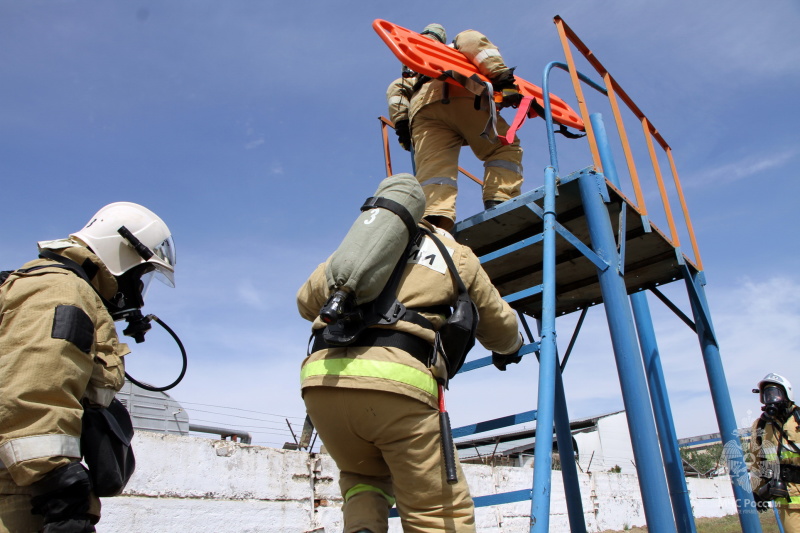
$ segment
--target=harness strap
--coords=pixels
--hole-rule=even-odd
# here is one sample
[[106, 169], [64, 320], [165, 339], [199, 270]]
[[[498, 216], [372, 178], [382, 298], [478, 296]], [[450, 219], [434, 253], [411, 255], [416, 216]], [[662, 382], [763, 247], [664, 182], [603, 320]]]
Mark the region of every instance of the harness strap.
[[383, 197], [371, 197], [366, 199], [361, 208], [361, 212], [377, 208], [383, 208], [388, 210], [395, 214], [402, 220], [408, 231], [410, 237], [413, 237], [417, 232], [417, 225], [413, 217], [405, 206], [391, 199]]
[[[426, 366], [430, 365], [433, 349], [432, 345], [423, 339], [410, 333], [380, 328], [369, 328], [360, 334], [357, 341], [347, 347], [393, 347], [403, 350]], [[317, 329], [312, 333], [313, 341], [311, 353], [324, 349], [336, 348], [325, 341], [323, 335], [323, 329]]]
[[[449, 78], [476, 96], [476, 109], [486, 109], [490, 116], [480, 136], [494, 143], [498, 139], [497, 128], [497, 110], [492, 97], [494, 91], [491, 83], [483, 80], [476, 74], [468, 76], [453, 70], [448, 70], [442, 72], [436, 79], [445, 83], [445, 87]], [[422, 86], [433, 78], [426, 76], [420, 76], [413, 88], [413, 92], [418, 91]], [[449, 103], [449, 95], [445, 91], [443, 99], [443, 103]]]
[[[783, 429], [782, 425], [770, 419], [763, 413], [756, 424], [756, 444], [760, 447], [763, 441], [763, 432], [767, 423], [773, 426], [778, 438], [777, 451], [778, 460], [780, 460], [781, 450], [788, 449], [795, 453], [800, 453], [800, 449], [795, 442], [791, 440]], [[800, 420], [800, 414], [796, 406], [791, 416], [794, 416], [796, 421]], [[784, 446], [784, 441], [786, 442], [787, 446]]]

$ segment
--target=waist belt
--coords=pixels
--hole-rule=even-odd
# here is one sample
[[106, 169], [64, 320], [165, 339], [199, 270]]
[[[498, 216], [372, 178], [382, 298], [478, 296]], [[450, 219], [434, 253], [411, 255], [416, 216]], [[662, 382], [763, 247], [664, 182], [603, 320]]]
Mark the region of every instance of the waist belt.
[[785, 465], [783, 463], [780, 467], [780, 478], [784, 481], [790, 483], [800, 483], [800, 466], [794, 465]]
[[[361, 333], [353, 344], [347, 346], [348, 348], [357, 347], [391, 347], [403, 350], [427, 367], [430, 363], [433, 350], [432, 345], [420, 337], [406, 332], [379, 328], [368, 328]], [[323, 329], [318, 329], [313, 331], [313, 341], [311, 353], [324, 349], [341, 347], [329, 345], [323, 338]]]

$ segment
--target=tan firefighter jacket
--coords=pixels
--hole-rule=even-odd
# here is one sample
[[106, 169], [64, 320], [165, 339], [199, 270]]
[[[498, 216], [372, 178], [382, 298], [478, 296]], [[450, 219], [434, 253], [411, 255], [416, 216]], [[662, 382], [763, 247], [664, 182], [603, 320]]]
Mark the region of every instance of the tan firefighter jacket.
[[[394, 347], [338, 347], [312, 352], [303, 362], [301, 373], [302, 387], [321, 386], [333, 386], [379, 390], [410, 396], [437, 408], [437, 384], [432, 371], [441, 376], [441, 368], [430, 369], [404, 351]], [[477, 339], [486, 349], [503, 354], [513, 353], [522, 346], [516, 314], [501, 297], [471, 249], [458, 243], [445, 231], [421, 222], [435, 233], [450, 251], [459, 274], [478, 310], [480, 318], [477, 330]], [[422, 309], [437, 306], [453, 306], [457, 295], [457, 289], [449, 270], [432, 240], [426, 237], [421, 243], [419, 252], [412, 254], [401, 280], [397, 295], [399, 301], [411, 309]], [[317, 315], [331, 293], [326, 283], [325, 264], [321, 264], [297, 293], [298, 308], [302, 317], [313, 322], [312, 330], [322, 329], [325, 325]], [[433, 345], [435, 332], [415, 324], [400, 321], [388, 328], [415, 334]], [[443, 315], [422, 313], [438, 330], [446, 320]]]
[[[752, 489], [756, 491], [765, 481], [757, 473], [767, 471], [778, 463], [777, 445], [779, 437], [778, 433], [772, 424], [767, 423], [762, 432], [760, 443], [758, 437], [758, 420], [752, 426], [750, 445], [750, 453], [753, 459], [753, 463], [750, 468]], [[786, 486], [789, 492], [791, 503], [785, 498], [779, 498], [775, 500], [777, 506], [795, 509], [800, 509], [800, 483], [792, 483], [786, 482]], [[800, 448], [800, 429], [794, 416], [790, 415], [783, 426], [783, 431], [790, 441]], [[800, 468], [800, 455], [789, 447], [784, 438], [780, 456], [780, 465], [792, 465]], [[792, 409], [798, 408], [793, 404]]]
[[[387, 97], [389, 117], [393, 123], [402, 120], [411, 120], [418, 111], [424, 106], [434, 102], [441, 102], [445, 95], [445, 81], [433, 80], [425, 83], [414, 92], [418, 77], [410, 77], [394, 80], [387, 90]], [[452, 46], [461, 52], [476, 65], [482, 75], [492, 79], [508, 68], [505, 64], [496, 46], [490, 42], [486, 36], [474, 30], [467, 30], [457, 35]], [[463, 88], [452, 84], [447, 84], [447, 98], [472, 97], [476, 96]]]
[[[113, 320], [95, 289], [107, 299], [112, 299], [117, 290], [117, 281], [95, 254], [73, 240], [40, 242], [40, 248], [45, 247], [95, 271], [86, 261], [91, 262], [96, 269], [91, 286], [73, 272], [55, 266], [26, 273], [13, 272], [0, 288], [0, 440], [0, 459], [17, 485], [26, 486], [36, 481], [49, 471], [80, 458], [80, 444], [82, 409], [81, 402], [83, 398], [106, 407], [124, 383], [124, 356], [130, 351], [127, 345], [119, 342]], [[38, 259], [25, 264], [22, 268], [58, 263], [45, 259]]]

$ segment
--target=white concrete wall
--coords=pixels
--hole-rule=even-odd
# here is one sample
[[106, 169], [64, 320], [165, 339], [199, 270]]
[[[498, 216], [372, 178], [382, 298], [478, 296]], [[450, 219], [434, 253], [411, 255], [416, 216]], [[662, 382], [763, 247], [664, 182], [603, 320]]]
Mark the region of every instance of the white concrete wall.
[[635, 474], [636, 470], [633, 461], [633, 451], [625, 412], [620, 412], [600, 418], [597, 423], [597, 430], [578, 433], [573, 435], [578, 450], [579, 464], [583, 471], [602, 472], [618, 466], [622, 474]]
[[[330, 457], [202, 438], [138, 432], [133, 443], [138, 467], [122, 496], [103, 499], [103, 517], [97, 529], [100, 533], [175, 532], [301, 532], [330, 533], [342, 531], [337, 469]], [[645, 524], [636, 476], [598, 472], [590, 475], [580, 474], [582, 500], [588, 531], [619, 530]], [[531, 468], [494, 467], [476, 465], [462, 465], [474, 497], [530, 488], [532, 477]], [[713, 480], [687, 480], [696, 516], [720, 516], [737, 512], [727, 477]], [[476, 509], [477, 531], [497, 533], [529, 532], [530, 501]], [[569, 531], [566, 506], [560, 472], [554, 472], [551, 508], [551, 531]], [[390, 532], [402, 532], [398, 519], [391, 519]]]

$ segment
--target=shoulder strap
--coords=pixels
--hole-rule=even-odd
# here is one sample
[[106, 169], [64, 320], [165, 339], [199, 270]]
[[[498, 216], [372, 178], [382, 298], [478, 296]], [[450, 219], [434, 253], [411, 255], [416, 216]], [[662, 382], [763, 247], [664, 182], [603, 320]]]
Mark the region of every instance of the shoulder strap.
[[365, 323], [367, 327], [375, 325], [388, 325], [393, 324], [400, 320], [413, 323], [427, 329], [433, 329], [431, 322], [415, 310], [409, 309], [397, 299], [397, 290], [404, 271], [412, 248], [417, 239], [411, 238], [406, 248], [392, 273], [391, 277], [379, 295], [373, 302], [366, 304], [368, 308], [365, 313]]
[[420, 226], [420, 232], [429, 237], [430, 237], [441, 253], [453, 277], [456, 282], [459, 294], [466, 294], [467, 290], [459, 274], [451, 256], [444, 245], [439, 238], [435, 236], [435, 234], [426, 228]]
[[76, 262], [70, 259], [57, 254], [49, 250], [45, 249], [40, 252], [39, 257], [43, 259], [47, 259], [59, 263], [54, 265], [41, 265], [24, 270], [27, 272], [52, 267], [62, 268], [72, 272], [82, 279], [88, 284], [101, 300], [107, 309], [112, 309], [117, 307], [103, 297], [91, 282], [91, 280], [84, 267], [83, 267]]
[[763, 440], [763, 433], [765, 429], [767, 421], [763, 413], [758, 420], [756, 427], [756, 435], [755, 435], [757, 446], [761, 447]]

